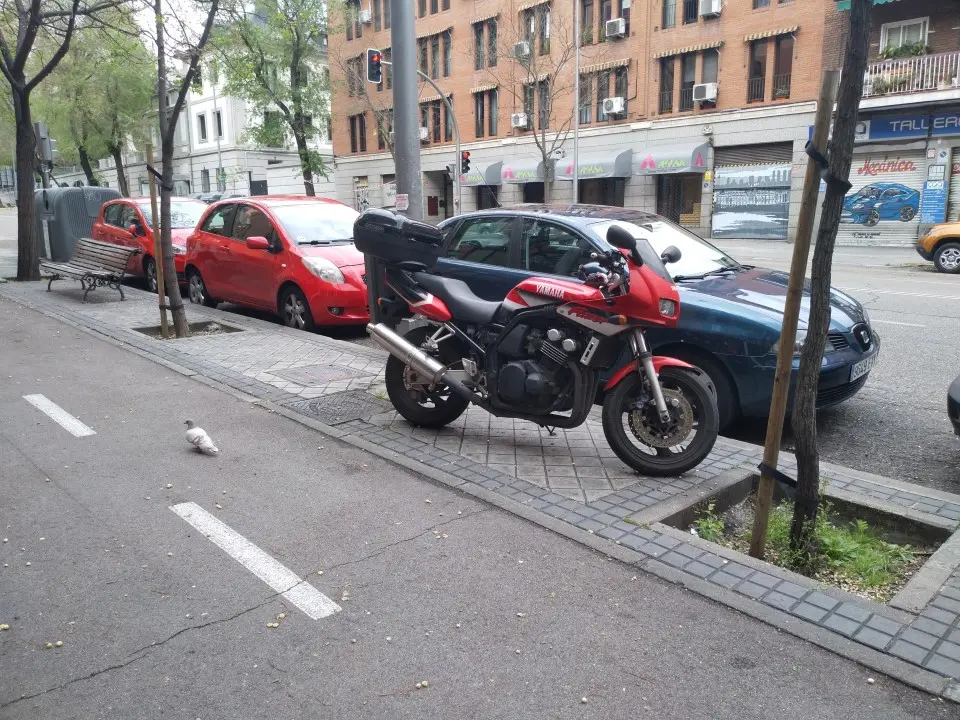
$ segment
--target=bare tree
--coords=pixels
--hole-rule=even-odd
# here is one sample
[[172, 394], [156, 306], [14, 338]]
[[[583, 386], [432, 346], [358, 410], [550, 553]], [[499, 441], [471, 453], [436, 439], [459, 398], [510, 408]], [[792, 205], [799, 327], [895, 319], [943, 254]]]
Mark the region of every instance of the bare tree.
[[34, 176], [36, 168], [36, 143], [30, 104], [31, 93], [57, 66], [68, 52], [79, 18], [84, 18], [87, 25], [96, 25], [99, 13], [122, 4], [125, 0], [105, 0], [98, 2], [87, 0], [30, 0], [29, 4], [21, 0], [0, 0], [0, 72], [10, 85], [15, 121], [18, 222], [18, 280], [39, 280], [39, 264], [34, 237], [35, 227]]
[[[189, 336], [189, 329], [175, 271], [171, 231], [171, 198], [173, 191], [173, 161], [176, 126], [188, 93], [196, 75], [199, 62], [212, 30], [219, 8], [219, 0], [212, 0], [205, 6], [206, 18], [198, 38], [187, 28], [190, 23], [174, 14], [165, 17], [163, 0], [153, 0], [156, 23], [156, 36], [158, 84], [157, 82], [162, 171], [160, 185], [160, 232], [164, 282], [173, 318], [176, 338]], [[172, 50], [172, 55], [186, 59], [186, 66], [172, 108], [169, 103], [169, 82], [167, 65], [168, 53]], [[172, 38], [172, 47], [168, 49], [166, 29], [168, 23], [177, 28], [177, 36]]]
[[850, 16], [850, 30], [847, 40], [832, 137], [829, 146], [829, 172], [840, 181], [828, 183], [822, 207], [820, 224], [811, 269], [811, 297], [807, 333], [802, 350], [792, 420], [798, 465], [797, 492], [791, 532], [791, 545], [801, 563], [807, 562], [818, 553], [814, 532], [819, 506], [820, 475], [816, 430], [816, 401], [824, 348], [830, 319], [830, 294], [832, 259], [845, 194], [849, 188], [844, 181], [848, 178], [851, 166], [856, 124], [867, 60], [872, 0], [853, 0]]

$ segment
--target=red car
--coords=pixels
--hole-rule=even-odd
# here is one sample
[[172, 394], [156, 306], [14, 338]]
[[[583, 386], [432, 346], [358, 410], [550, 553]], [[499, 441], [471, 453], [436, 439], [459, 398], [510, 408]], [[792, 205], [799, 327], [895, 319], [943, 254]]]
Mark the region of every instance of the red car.
[[218, 302], [225, 301], [278, 313], [286, 326], [308, 330], [320, 325], [366, 324], [369, 319], [365, 278], [364, 256], [353, 245], [353, 225], [358, 213], [342, 203], [329, 199], [301, 196], [275, 196], [224, 200], [211, 205], [195, 230], [187, 240], [185, 271], [191, 302], [214, 307]]
[[[154, 236], [152, 224], [149, 220], [152, 216], [149, 198], [124, 198], [105, 203], [93, 227], [93, 239], [125, 246], [140, 246], [144, 252], [133, 257], [127, 270], [130, 274], [145, 277], [150, 291], [157, 292], [156, 264], [154, 254]], [[204, 202], [186, 198], [171, 198], [171, 231], [175, 266], [178, 277], [183, 281], [184, 264], [187, 238], [194, 229], [203, 213], [208, 207]]]

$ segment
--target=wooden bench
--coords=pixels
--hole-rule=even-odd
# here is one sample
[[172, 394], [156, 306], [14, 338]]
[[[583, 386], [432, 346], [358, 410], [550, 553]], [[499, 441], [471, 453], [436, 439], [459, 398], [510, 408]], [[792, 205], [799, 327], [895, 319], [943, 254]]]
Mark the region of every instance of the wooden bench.
[[40, 263], [41, 270], [51, 273], [47, 291], [49, 292], [53, 281], [65, 278], [79, 280], [84, 291], [83, 301], [86, 301], [87, 294], [99, 286], [106, 286], [119, 290], [121, 301], [125, 299], [121, 284], [131, 257], [143, 251], [138, 247], [128, 247], [87, 239], [79, 239], [70, 260], [65, 263], [56, 263], [48, 261]]

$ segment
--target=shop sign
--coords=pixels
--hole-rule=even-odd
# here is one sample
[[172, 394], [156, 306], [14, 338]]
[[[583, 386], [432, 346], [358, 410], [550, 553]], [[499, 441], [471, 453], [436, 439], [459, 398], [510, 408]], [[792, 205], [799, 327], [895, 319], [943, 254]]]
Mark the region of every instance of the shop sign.
[[874, 161], [869, 156], [863, 160], [862, 165], [856, 169], [856, 174], [862, 176], [874, 176], [892, 173], [912, 172], [916, 171], [916, 164], [912, 161], [908, 160], [904, 160], [899, 157], [893, 160]]
[[933, 224], [945, 222], [946, 217], [946, 184], [942, 179], [924, 182], [920, 210], [920, 222], [924, 224]]

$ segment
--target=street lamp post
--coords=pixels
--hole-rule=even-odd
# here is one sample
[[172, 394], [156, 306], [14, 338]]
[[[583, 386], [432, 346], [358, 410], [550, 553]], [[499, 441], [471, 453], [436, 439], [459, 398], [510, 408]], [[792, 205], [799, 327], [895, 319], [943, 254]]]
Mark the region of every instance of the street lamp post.
[[575, 68], [574, 89], [573, 130], [573, 163], [572, 204], [577, 204], [579, 199], [579, 122], [580, 100], [580, 18], [578, 0], [573, 0], [574, 30], [574, 40], [575, 44], [574, 63]]

